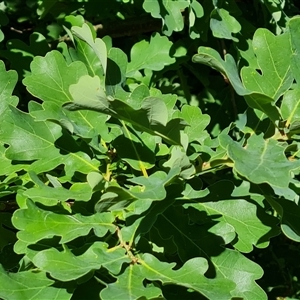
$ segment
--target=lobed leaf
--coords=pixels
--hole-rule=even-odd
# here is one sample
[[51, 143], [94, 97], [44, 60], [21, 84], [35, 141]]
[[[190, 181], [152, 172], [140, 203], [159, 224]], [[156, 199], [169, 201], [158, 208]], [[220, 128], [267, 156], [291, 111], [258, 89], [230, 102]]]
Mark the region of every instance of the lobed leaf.
[[[158, 71], [163, 70], [164, 66], [169, 65], [175, 62], [175, 58], [171, 57], [170, 52], [171, 46], [172, 48], [172, 43], [167, 37], [161, 36], [157, 33], [153, 36], [152, 36], [149, 43], [144, 40], [134, 45], [131, 50], [131, 60], [127, 67], [127, 76], [131, 76], [138, 70], [144, 69], [148, 69]], [[141, 53], [147, 53], [146, 56], [141, 55]]]
[[33, 262], [37, 267], [46, 272], [50, 273], [52, 277], [61, 281], [69, 281], [77, 279], [83, 276], [93, 270], [98, 270], [101, 266], [116, 274], [120, 272], [123, 263], [130, 263], [129, 257], [125, 254], [125, 250], [122, 248], [107, 249], [108, 244], [100, 242], [94, 242], [82, 255], [75, 255], [66, 247], [64, 247], [64, 251], [60, 252], [57, 249], [53, 248], [38, 252], [33, 258]]
[[52, 299], [67, 300], [71, 299], [72, 295], [73, 287], [63, 288], [52, 286], [54, 282], [53, 280], [48, 278], [46, 272], [35, 272], [31, 270], [17, 273], [7, 273], [0, 264], [0, 280], [1, 284], [0, 289], [0, 297], [4, 300], [14, 300], [25, 299], [38, 300], [42, 298], [45, 299]]
[[[248, 140], [246, 149], [239, 144], [240, 143], [234, 142], [230, 137], [220, 136], [220, 142], [227, 150], [228, 156], [233, 160], [234, 168], [239, 174], [256, 184], [267, 183], [275, 187], [279, 187], [283, 188], [288, 187], [290, 181], [292, 177], [292, 171], [300, 167], [300, 161], [288, 161], [284, 154], [285, 147], [281, 146], [279, 142], [273, 139], [264, 140], [262, 135], [252, 135]], [[276, 164], [276, 173], [274, 170], [274, 164]]]
[[173, 1], [163, 0], [159, 2], [154, 1], [150, 0], [144, 0], [143, 7], [145, 11], [151, 13], [152, 17], [159, 18], [163, 19], [164, 23], [163, 30], [164, 34], [169, 35], [174, 31], [181, 31], [184, 26], [183, 18], [182, 17], [181, 11], [190, 5], [188, 1]]
[[92, 171], [98, 171], [99, 162], [90, 158], [86, 153], [82, 152], [72, 137], [62, 133], [60, 126], [49, 122], [35, 122], [30, 114], [24, 113], [14, 107], [10, 107], [11, 112], [9, 118], [4, 119], [0, 132], [0, 142], [10, 145], [5, 153], [6, 157], [12, 160], [35, 161], [30, 168], [37, 173], [47, 170], [51, 170], [61, 164], [65, 165], [67, 175], [72, 176], [75, 171], [79, 169], [84, 173], [88, 173]]
[[54, 236], [60, 236], [61, 238], [60, 243], [62, 244], [72, 240], [78, 237], [87, 235], [93, 228], [95, 235], [100, 237], [104, 236], [108, 230], [114, 231], [115, 227], [112, 223], [114, 219], [111, 213], [106, 213], [96, 214], [89, 216], [84, 216], [80, 214], [60, 214], [41, 209], [28, 199], [26, 209], [20, 209], [15, 212], [12, 219], [12, 222], [15, 227], [20, 230], [17, 235], [19, 241], [29, 244], [35, 243], [42, 239], [50, 238]]
[[[101, 87], [100, 82], [98, 77], [91, 77], [87, 75], [80, 78], [78, 83], [70, 87], [70, 91], [73, 97], [73, 101], [63, 106], [70, 111], [87, 109], [110, 115], [115, 118], [129, 123], [140, 130], [148, 133], [152, 135], [157, 135], [161, 137], [169, 143], [174, 144], [180, 144], [180, 130], [185, 124], [179, 119], [174, 119], [165, 124], [168, 118], [166, 106], [162, 100], [158, 98], [150, 97], [144, 99], [140, 109], [135, 110], [124, 102], [119, 100], [106, 97], [106, 93]], [[172, 134], [173, 131], [176, 134]]]
[[31, 75], [26, 77], [23, 81], [23, 83], [31, 94], [44, 101], [51, 101], [60, 105], [71, 100], [71, 96], [69, 92], [69, 88], [71, 84], [75, 84], [79, 79], [82, 76], [87, 74], [87, 70], [84, 64], [78, 61], [67, 65], [67, 64], [62, 54], [55, 50], [47, 53], [45, 57], [36, 56], [31, 63]]

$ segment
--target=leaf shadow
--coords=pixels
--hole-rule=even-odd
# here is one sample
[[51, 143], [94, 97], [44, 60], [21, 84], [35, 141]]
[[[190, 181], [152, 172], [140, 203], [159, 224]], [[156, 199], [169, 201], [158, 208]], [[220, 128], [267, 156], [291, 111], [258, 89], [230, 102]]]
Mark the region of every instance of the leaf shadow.
[[116, 149], [118, 154], [121, 159], [127, 160], [127, 159], [146, 162], [150, 164], [154, 164], [155, 162], [155, 156], [154, 152], [150, 149], [141, 141], [139, 143], [122, 135], [120, 135], [113, 141], [113, 145]]
[[114, 86], [122, 83], [123, 80], [120, 68], [116, 62], [109, 58], [107, 60], [107, 69], [105, 81], [105, 84], [109, 86]]

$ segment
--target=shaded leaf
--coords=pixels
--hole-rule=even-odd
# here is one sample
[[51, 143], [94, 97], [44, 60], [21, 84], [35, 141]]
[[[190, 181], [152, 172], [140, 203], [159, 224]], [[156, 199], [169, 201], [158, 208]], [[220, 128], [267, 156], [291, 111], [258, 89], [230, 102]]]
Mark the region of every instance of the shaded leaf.
[[200, 47], [197, 54], [193, 56], [193, 62], [201, 63], [207, 65], [223, 74], [224, 77], [228, 78], [228, 79], [238, 95], [244, 96], [247, 103], [251, 108], [257, 109], [265, 113], [273, 122], [277, 121], [280, 117], [278, 109], [273, 105], [274, 100], [267, 95], [248, 89], [242, 84], [234, 58], [229, 54], [225, 54], [225, 62], [216, 50], [210, 48]]
[[163, 30], [164, 34], [169, 35], [174, 31], [180, 31], [183, 29], [184, 25], [183, 19], [181, 11], [190, 5], [189, 4], [188, 1], [172, 1], [164, 0], [160, 1], [144, 0], [143, 7], [145, 11], [151, 13], [152, 17], [159, 18], [163, 19], [164, 23]]
[[[276, 227], [278, 219], [264, 212], [263, 208], [257, 204], [251, 202], [237, 197], [231, 197], [230, 194], [235, 188], [231, 182], [227, 181], [224, 184], [218, 183], [209, 187], [208, 195], [204, 198], [203, 197], [204, 191], [201, 190], [197, 199], [196, 195], [198, 194], [195, 191], [189, 195], [193, 196], [190, 200], [197, 202], [193, 204], [185, 204], [184, 207], [193, 207], [201, 211], [205, 211], [208, 216], [212, 216], [219, 221], [230, 224], [235, 230], [237, 234], [237, 240], [234, 244], [234, 247], [239, 251], [248, 253], [253, 250], [253, 245], [260, 248], [264, 248], [268, 246], [270, 237], [278, 234]], [[221, 199], [216, 199], [215, 195], [220, 194], [220, 191], [222, 191]], [[194, 201], [191, 199], [196, 198]]]

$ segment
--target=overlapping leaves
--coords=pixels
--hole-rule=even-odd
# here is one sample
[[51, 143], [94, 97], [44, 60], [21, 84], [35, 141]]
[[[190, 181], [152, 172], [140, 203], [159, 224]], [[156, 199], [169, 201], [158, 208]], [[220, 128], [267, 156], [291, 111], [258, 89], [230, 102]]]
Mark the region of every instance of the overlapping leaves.
[[[55, 50], [42, 57], [35, 57], [31, 65], [31, 73], [22, 81], [31, 94], [41, 100], [42, 104], [31, 102], [26, 113], [16, 108], [17, 98], [11, 95], [17, 78], [15, 72], [5, 70], [4, 63], [0, 63], [0, 112], [3, 122], [0, 130], [2, 175], [11, 175], [1, 183], [3, 195], [17, 192], [18, 209], [14, 212], [11, 225], [6, 219], [2, 231], [5, 236], [1, 248], [15, 241], [14, 252], [23, 256], [18, 274], [7, 273], [1, 266], [0, 277], [5, 286], [0, 287], [0, 297], [6, 299], [70, 298], [76, 284], [76, 290], [93, 282], [98, 282], [99, 299], [131, 299], [164, 297], [166, 284], [180, 287], [183, 295], [203, 296], [209, 299], [227, 299], [234, 297], [249, 299], [266, 299], [265, 292], [254, 282], [263, 276], [263, 269], [242, 254], [251, 252], [254, 247], [263, 248], [268, 246], [270, 238], [278, 233], [278, 218], [268, 213], [264, 197], [280, 216], [282, 232], [299, 242], [299, 229], [297, 225], [298, 207], [296, 203], [279, 197], [290, 195], [296, 196], [297, 187], [293, 177], [298, 175], [300, 165], [295, 152], [291, 158], [286, 157], [299, 145], [283, 142], [291, 136], [284, 134], [296, 126], [298, 121], [298, 87], [290, 90], [294, 79], [299, 83], [297, 54], [299, 49], [297, 39], [299, 19], [295, 18], [289, 22], [290, 31], [277, 36], [264, 29], [256, 30], [252, 43], [256, 63], [242, 69], [240, 78], [233, 56], [227, 54], [224, 61], [214, 49], [200, 47], [194, 61], [208, 65], [220, 72], [238, 94], [244, 97], [250, 109], [259, 110], [273, 121], [267, 136], [255, 135], [256, 123], [248, 137], [241, 129], [250, 124], [240, 119], [233, 136], [237, 141], [230, 137], [232, 126], [224, 129], [217, 139], [212, 139], [206, 131], [211, 119], [203, 110], [188, 103], [176, 105], [177, 95], [163, 94], [150, 86], [135, 82], [136, 74], [150, 76], [148, 70], [159, 71], [177, 62], [172, 55], [172, 42], [165, 36], [154, 33], [148, 43], [144, 40], [131, 47], [129, 64], [124, 52], [111, 46], [109, 41], [97, 38], [94, 30], [82, 20], [68, 31], [74, 47], [67, 51], [66, 44], [61, 44], [64, 55]], [[198, 35], [201, 30], [197, 27], [203, 14], [202, 7], [197, 1], [144, 1], [144, 9], [156, 18], [163, 18], [165, 35], [184, 28], [182, 13], [188, 7], [190, 34]], [[240, 28], [239, 22], [217, 1], [213, 1], [215, 8], [211, 16], [211, 28], [215, 37], [235, 40]], [[217, 168], [233, 168], [221, 174], [233, 180], [219, 180]], [[40, 3], [42, 18], [50, 8], [49, 2]], [[8, 230], [12, 225], [18, 230], [16, 235]], [[265, 185], [271, 186], [274, 190], [265, 192]], [[261, 195], [250, 189], [261, 190]], [[14, 189], [10, 189], [10, 182], [14, 183]], [[204, 175], [210, 172], [213, 178]]]

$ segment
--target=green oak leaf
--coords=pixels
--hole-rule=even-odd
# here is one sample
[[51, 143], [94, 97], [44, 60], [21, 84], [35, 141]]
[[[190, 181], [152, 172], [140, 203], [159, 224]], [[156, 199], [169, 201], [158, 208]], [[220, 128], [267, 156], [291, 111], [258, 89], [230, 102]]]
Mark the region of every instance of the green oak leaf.
[[297, 84], [297, 88], [292, 90], [287, 91], [284, 95], [283, 98], [281, 105], [281, 112], [283, 119], [287, 121], [286, 122], [285, 126], [288, 128], [290, 125], [295, 124], [300, 121], [300, 89], [298, 85]]
[[193, 62], [204, 64], [220, 72], [223, 76], [229, 80], [232, 86], [238, 95], [244, 96], [247, 103], [251, 108], [257, 109], [265, 113], [274, 123], [279, 120], [280, 116], [278, 109], [274, 105], [274, 99], [267, 95], [260, 92], [250, 90], [245, 87], [241, 81], [237, 67], [233, 57], [229, 54], [225, 54], [225, 60], [222, 59], [219, 53], [215, 50], [211, 48], [204, 47], [200, 47], [197, 54], [193, 56]]
[[202, 5], [198, 2], [196, 0], [192, 0], [191, 4], [190, 2], [189, 13], [189, 32], [190, 36], [192, 39], [199, 38], [201, 34], [203, 29], [200, 27], [202, 27], [200, 22], [199, 21], [200, 18], [204, 17], [204, 11]]
[[[170, 236], [177, 247], [171, 251], [178, 253], [183, 262], [192, 257], [203, 257], [211, 262], [206, 275], [215, 279], [226, 279], [238, 284], [230, 290], [232, 297], [244, 297], [244, 295], [256, 295], [258, 298], [248, 298], [266, 300], [266, 296], [263, 290], [256, 284], [255, 280], [261, 278], [263, 274], [263, 270], [256, 264], [245, 257], [238, 251], [225, 248], [221, 245], [234, 241], [234, 229], [230, 224], [221, 222], [217, 223], [214, 216], [209, 216], [204, 212], [187, 210], [187, 214], [183, 212], [183, 208], [174, 206], [168, 208], [164, 213], [158, 216], [157, 221], [154, 225], [154, 228], [158, 228], [161, 239], [156, 241], [156, 236], [152, 236], [152, 240], [160, 247], [165, 247], [165, 245], [170, 243]], [[219, 194], [219, 188], [216, 192]]]
[[133, 178], [127, 180], [134, 183], [138, 185], [133, 187], [130, 189], [131, 194], [132, 194], [138, 199], [159, 200], [163, 200], [166, 196], [166, 192], [165, 187], [169, 185], [179, 174], [180, 169], [177, 167], [175, 167], [170, 170], [168, 174], [162, 171], [158, 171], [152, 174], [147, 178], [143, 176]]
[[[2, 25], [7, 25], [9, 21], [8, 17], [7, 16], [3, 10], [0, 10], [0, 28], [1, 28]], [[1, 43], [4, 39], [4, 34], [2, 30], [0, 29], [0, 41]]]
[[96, 55], [97, 58], [100, 62], [102, 66], [103, 72], [103, 74], [106, 74], [107, 64], [107, 49], [105, 44], [102, 39], [98, 38], [94, 39], [94, 32], [92, 32], [91, 28], [85, 23], [81, 26], [83, 27], [74, 26], [70, 29], [75, 36], [84, 41], [90, 46]]
[[179, 285], [198, 292], [210, 299], [230, 299], [230, 291], [235, 288], [235, 284], [230, 280], [224, 278], [220, 279], [207, 279], [204, 275], [208, 268], [208, 263], [206, 259], [199, 257], [188, 260], [180, 269], [173, 270], [175, 263], [171, 263], [162, 262], [152, 255], [147, 253], [146, 253], [139, 259], [140, 267], [139, 265], [141, 275], [149, 280], [158, 280], [165, 284], [172, 284]]
[[292, 48], [290, 42], [290, 38], [288, 32], [285, 33], [278, 36], [273, 35], [269, 30], [261, 28], [257, 29], [253, 37], [252, 46], [257, 59], [258, 66], [262, 74], [259, 74], [256, 69], [249, 67], [243, 67], [241, 71], [241, 75], [245, 88], [254, 92], [263, 94], [277, 101], [280, 96], [289, 89], [292, 84], [293, 80], [291, 69]]
[[299, 85], [300, 83], [300, 43], [299, 39], [300, 31], [300, 17], [296, 15], [296, 17], [290, 19], [288, 23], [288, 27], [291, 41], [291, 48], [293, 54], [292, 56], [292, 60], [290, 65], [293, 75]]
[[163, 166], [170, 169], [171, 170], [174, 168], [178, 168], [182, 171], [180, 171], [180, 176], [184, 179], [190, 179], [194, 175], [196, 171], [194, 166], [190, 161], [183, 148], [179, 146], [176, 146], [172, 147], [169, 160], [164, 163]]
[[31, 68], [31, 75], [26, 77], [23, 82], [29, 92], [36, 97], [44, 101], [52, 101], [58, 104], [62, 104], [72, 100], [71, 96], [69, 92], [69, 88], [71, 84], [75, 84], [79, 79], [82, 76], [87, 74], [87, 69], [83, 62], [77, 61], [67, 65], [67, 64], [62, 54], [55, 50], [47, 53], [45, 57], [36, 56], [33, 60], [30, 66]]
[[215, 9], [211, 12], [210, 27], [212, 31], [214, 36], [218, 38], [230, 39], [234, 41], [238, 41], [239, 40], [232, 35], [237, 33], [240, 32], [241, 28], [240, 24], [234, 17], [230, 15], [229, 11], [226, 10], [222, 8], [218, 8], [216, 9]]
[[124, 248], [119, 248], [107, 249], [108, 244], [100, 242], [94, 242], [82, 255], [74, 255], [66, 246], [63, 252], [59, 252], [57, 249], [53, 248], [38, 252], [32, 259], [33, 263], [40, 269], [51, 274], [52, 277], [61, 281], [69, 281], [77, 279], [83, 276], [93, 270], [98, 270], [101, 266], [116, 274], [120, 272], [123, 263], [130, 263], [130, 259], [126, 254]]
[[0, 55], [6, 58], [10, 61], [10, 65], [12, 69], [16, 70], [21, 78], [30, 75], [30, 64], [34, 58], [34, 57], [39, 55], [41, 56], [46, 54], [50, 49], [46, 39], [41, 33], [35, 32], [30, 35], [29, 42], [29, 46], [20, 39], [12, 39], [7, 42], [7, 50], [0, 50]]
[[52, 286], [54, 281], [48, 278], [46, 272], [27, 271], [16, 273], [7, 273], [0, 264], [0, 280], [1, 284], [0, 289], [0, 297], [4, 300], [12, 300], [29, 299], [33, 300], [48, 299], [54, 299], [67, 300], [71, 299], [74, 287], [68, 287], [68, 289], [62, 288], [58, 286]]
[[[40, 110], [30, 111], [30, 113], [35, 119], [35, 121], [50, 121], [60, 125], [61, 127], [65, 129], [71, 133], [86, 139], [93, 139], [100, 135], [102, 139], [106, 141], [110, 141], [110, 138], [108, 134], [108, 128], [106, 122], [108, 120], [108, 116], [104, 114], [100, 114], [94, 111], [82, 111], [72, 112], [65, 110], [63, 110], [60, 104], [52, 102], [44, 102]], [[37, 105], [36, 103], [29, 102], [29, 108], [31, 108], [32, 104]]]
[[100, 292], [100, 296], [102, 300], [113, 300], [118, 299], [127, 300], [131, 300], [143, 298], [151, 299], [159, 297], [162, 293], [158, 287], [153, 286], [149, 286], [145, 287], [143, 283], [144, 279], [143, 274], [141, 274], [139, 267], [136, 265], [130, 264], [122, 274], [117, 277], [117, 281], [114, 283], [108, 284], [106, 288], [105, 288]]
[[205, 130], [210, 121], [210, 116], [206, 114], [202, 114], [200, 108], [192, 106], [186, 105], [184, 105], [181, 110], [181, 117], [190, 125], [185, 128], [184, 132], [188, 135], [189, 139], [189, 142], [196, 141], [200, 142], [202, 144], [204, 140], [208, 137], [208, 133]]
[[8, 176], [15, 172], [17, 172], [23, 169], [27, 169], [28, 166], [25, 164], [20, 164], [22, 163], [16, 164], [12, 164], [12, 161], [6, 157], [5, 153], [7, 149], [4, 145], [0, 145], [0, 159], [1, 163], [0, 174], [1, 176], [4, 175]]
[[45, 0], [41, 1], [38, 1], [38, 3], [37, 14], [41, 17], [39, 18], [43, 18], [48, 14], [52, 7], [54, 7], [58, 1], [59, 0]]
[[[291, 171], [300, 167], [300, 161], [289, 161], [284, 154], [285, 148], [277, 141], [273, 139], [264, 140], [262, 133], [261, 135], [252, 135], [248, 140], [247, 147], [243, 147], [238, 143], [233, 141], [230, 137], [222, 136], [219, 137], [220, 142], [227, 150], [227, 154], [234, 164], [234, 170], [242, 176], [246, 178], [251, 182], [256, 184], [267, 183], [275, 187], [287, 188], [292, 177]], [[276, 171], [275, 173], [274, 166], [276, 164]]]
[[140, 170], [144, 171], [153, 167], [155, 163], [155, 152], [156, 144], [155, 137], [146, 133], [139, 135], [131, 129], [129, 127], [125, 127], [125, 134], [117, 137], [112, 143], [116, 150], [119, 157], [123, 160], [127, 162], [130, 166], [136, 170]]
[[[158, 71], [163, 70], [164, 66], [169, 65], [175, 62], [175, 58], [170, 56], [170, 50], [172, 46], [172, 42], [165, 36], [161, 36], [157, 33], [151, 37], [150, 42], [144, 40], [135, 44], [134, 45], [131, 50], [131, 60], [128, 64], [127, 69], [127, 76], [132, 76], [138, 70], [144, 69], [148, 69]], [[142, 55], [143, 52], [146, 55]]]
[[279, 199], [275, 199], [265, 186], [261, 186], [260, 189], [265, 196], [267, 200], [281, 218], [281, 229], [284, 234], [290, 239], [296, 242], [300, 242], [300, 229], [299, 222], [300, 208], [298, 204], [293, 201], [287, 200], [283, 198]]
[[169, 36], [171, 35], [173, 31], [181, 31], [184, 27], [184, 23], [181, 11], [189, 6], [189, 1], [170, 1], [166, 0], [158, 1], [148, 0], [144, 0], [143, 7], [146, 12], [151, 13], [152, 17], [157, 18], [161, 18], [163, 21], [163, 33]]
[[62, 244], [81, 236], [87, 235], [92, 228], [96, 235], [100, 237], [104, 236], [108, 230], [114, 231], [115, 227], [112, 223], [114, 219], [111, 213], [105, 212], [107, 213], [96, 214], [89, 216], [84, 216], [80, 214], [66, 214], [64, 215], [41, 209], [35, 205], [29, 198], [27, 201], [27, 208], [18, 210], [13, 214], [12, 222], [15, 227], [20, 230], [17, 235], [19, 240], [16, 244], [16, 250], [18, 247], [18, 243], [22, 244], [22, 242], [29, 244], [35, 243], [42, 239], [50, 238], [54, 236], [60, 236], [61, 238], [60, 243]]
[[244, 299], [267, 300], [267, 296], [263, 289], [254, 281], [260, 279], [263, 275], [263, 269], [259, 265], [245, 257], [240, 252], [228, 249], [227, 249], [219, 255], [212, 257], [212, 262], [218, 269], [218, 274], [222, 274], [226, 279], [231, 280], [236, 284], [236, 288], [231, 291], [231, 296]]
[[4, 120], [6, 114], [9, 114], [9, 105], [16, 106], [18, 103], [18, 99], [16, 96], [12, 96], [12, 93], [14, 89], [17, 82], [18, 75], [17, 75], [16, 71], [12, 70], [6, 71], [4, 62], [0, 60], [0, 115], [3, 121], [3, 118]]
[[92, 195], [92, 189], [88, 183], [75, 183], [68, 189], [61, 187], [52, 187], [48, 186], [41, 182], [38, 186], [28, 189], [23, 192], [23, 195], [29, 198], [35, 202], [41, 203], [47, 206], [53, 206], [65, 201], [70, 200], [89, 201]]
[[122, 92], [122, 88], [120, 88], [121, 84], [125, 81], [126, 77], [126, 73], [128, 61], [126, 54], [121, 50], [117, 48], [111, 48], [108, 52], [107, 72], [106, 75], [105, 81], [107, 94], [111, 96], [116, 97], [119, 88]]
[[76, 37], [75, 36], [76, 44], [76, 49], [70, 48], [69, 47], [69, 51], [73, 61], [80, 61], [84, 63], [87, 69], [90, 76], [98, 76], [103, 79], [103, 70], [101, 62], [98, 58], [93, 48], [86, 42]]
[[9, 159], [19, 161], [36, 161], [29, 167], [37, 173], [47, 170], [51, 170], [61, 164], [65, 165], [66, 172], [68, 176], [72, 176], [75, 171], [79, 170], [84, 173], [88, 173], [92, 171], [98, 171], [99, 161], [92, 159], [85, 153], [80, 151], [79, 147], [71, 136], [62, 133], [61, 127], [53, 123], [47, 122], [35, 122], [30, 114], [24, 113], [14, 107], [10, 107], [12, 113], [3, 122], [0, 131], [0, 141], [9, 145], [4, 155]]
[[278, 219], [266, 213], [262, 207], [257, 203], [252, 202], [242, 199], [237, 196], [233, 197], [229, 194], [236, 189], [231, 181], [221, 181], [206, 189], [207, 197], [202, 197], [206, 190], [201, 190], [198, 194], [197, 198], [197, 191], [189, 191], [189, 199], [196, 203], [192, 204], [185, 204], [184, 207], [193, 207], [200, 211], [205, 211], [208, 216], [217, 216], [218, 221], [227, 223], [233, 227], [238, 235], [234, 247], [241, 252], [250, 253], [253, 249], [253, 245], [259, 248], [264, 248], [268, 246], [270, 238], [278, 234], [276, 227]]
[[150, 200], [155, 201], [165, 200], [167, 194], [166, 191], [166, 187], [171, 184], [174, 179], [179, 175], [180, 170], [177, 166], [177, 168], [172, 168], [168, 174], [162, 171], [158, 171], [152, 174], [148, 177], [141, 176], [133, 178], [127, 180], [136, 184], [129, 189], [113, 185], [108, 187], [105, 191], [101, 198], [95, 206], [95, 210], [99, 212], [108, 210], [118, 210], [126, 208], [132, 210], [127, 206], [139, 207], [139, 204], [134, 204], [137, 199], [139, 203], [142, 203], [143, 208], [148, 209], [148, 207], [151, 203]]

